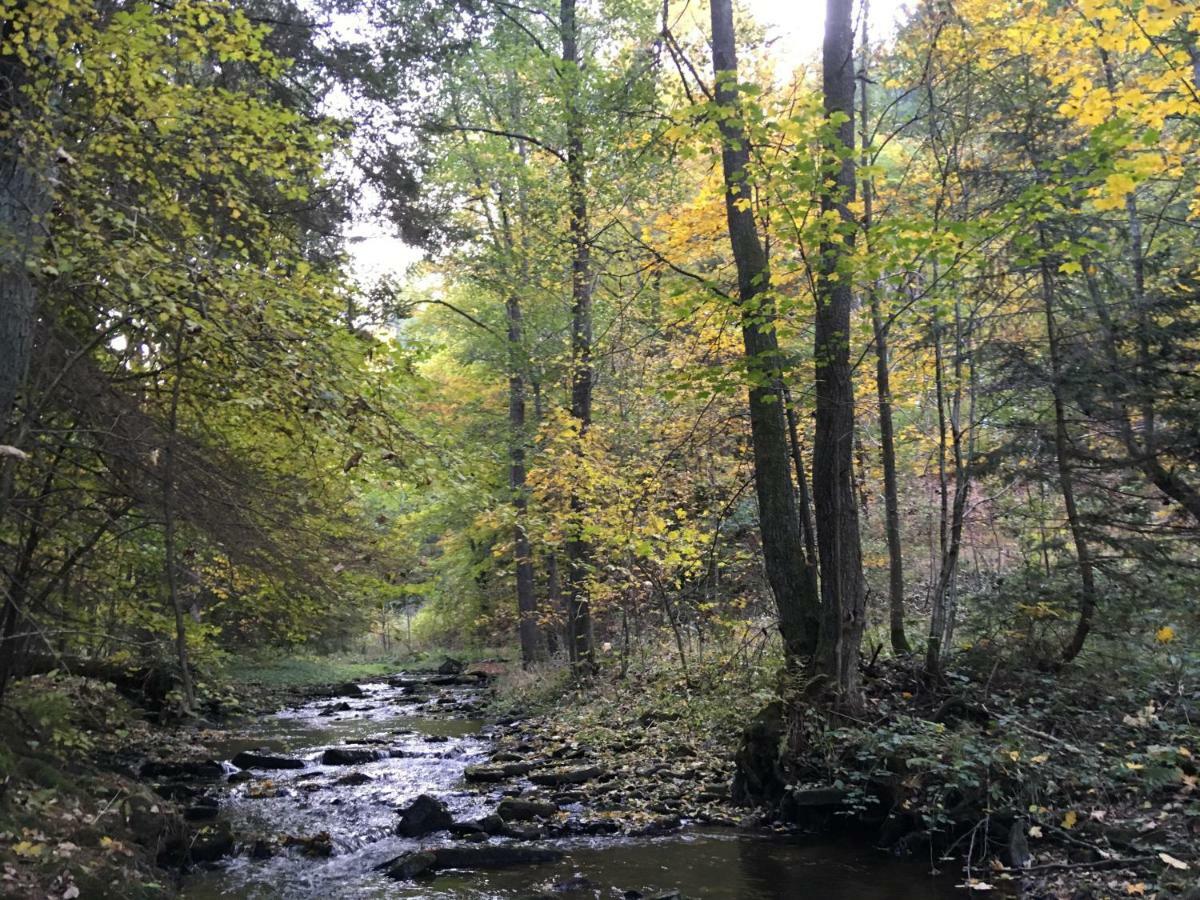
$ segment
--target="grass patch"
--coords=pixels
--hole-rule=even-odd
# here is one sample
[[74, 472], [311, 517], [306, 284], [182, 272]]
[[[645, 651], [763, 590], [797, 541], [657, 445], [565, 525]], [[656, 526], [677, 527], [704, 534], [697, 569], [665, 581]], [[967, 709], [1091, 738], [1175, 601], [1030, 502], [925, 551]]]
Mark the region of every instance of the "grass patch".
[[416, 651], [367, 656], [352, 653], [327, 655], [297, 655], [261, 657], [230, 661], [224, 667], [223, 678], [234, 684], [256, 684], [270, 687], [285, 688], [341, 682], [361, 682], [409, 669], [436, 668], [448, 655], [466, 663], [486, 659], [513, 659], [515, 654], [509, 648], [484, 648], [476, 650], [448, 650], [439, 646]]

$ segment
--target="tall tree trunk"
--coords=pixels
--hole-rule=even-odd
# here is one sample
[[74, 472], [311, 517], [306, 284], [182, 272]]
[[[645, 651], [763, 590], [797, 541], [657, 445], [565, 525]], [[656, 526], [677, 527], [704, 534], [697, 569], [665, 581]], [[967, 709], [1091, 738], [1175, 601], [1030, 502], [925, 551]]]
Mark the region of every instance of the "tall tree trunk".
[[532, 554], [527, 529], [528, 497], [526, 487], [526, 409], [522, 313], [519, 299], [511, 294], [506, 300], [509, 382], [509, 483], [515, 515], [513, 539], [518, 613], [518, 629], [523, 663], [528, 666], [543, 657], [539, 635]]
[[[879, 418], [881, 460], [884, 478], [885, 532], [888, 551], [889, 617], [890, 644], [894, 653], [905, 654], [911, 651], [904, 627], [904, 592], [903, 563], [893, 422], [888, 339], [888, 328], [883, 319], [878, 281], [868, 286], [868, 303], [871, 317], [876, 358], [876, 382]], [[864, 167], [870, 165], [869, 84], [870, 47], [869, 42], [869, 0], [863, 0], [861, 15], [861, 117], [860, 130], [861, 162]], [[869, 243], [873, 224], [873, 179], [868, 177], [863, 180], [863, 239]]]
[[[964, 453], [962, 414], [962, 369], [964, 337], [958, 301], [955, 306], [954, 356], [953, 371], [954, 382], [948, 421], [943, 406], [945, 393], [940, 328], [935, 339], [939, 411], [940, 457], [940, 473], [942, 481], [942, 550], [937, 581], [933, 593], [930, 626], [926, 648], [925, 673], [932, 678], [940, 674], [942, 655], [953, 633], [957, 593], [957, 572], [966, 507], [971, 485], [971, 451]], [[954, 486], [952, 499], [948, 497], [949, 488], [945, 470], [945, 441], [948, 430], [954, 466]], [[974, 413], [974, 393], [972, 389], [968, 417], [968, 428]]]
[[[560, 20], [565, 106], [567, 188], [570, 219], [569, 230], [572, 251], [571, 412], [577, 423], [581, 443], [591, 423], [593, 377], [592, 364], [591, 271], [586, 172], [583, 141], [583, 125], [578, 105], [582, 71], [578, 48], [578, 33], [575, 0], [560, 0]], [[582, 498], [574, 494], [570, 500], [574, 531], [565, 547], [567, 562], [566, 583], [568, 652], [576, 677], [587, 677], [594, 668], [592, 621], [587, 585], [591, 561], [591, 548], [582, 532], [586, 509]]]
[[[0, 438], [5, 437], [17, 396], [26, 378], [32, 351], [36, 301], [35, 285], [28, 265], [37, 258], [42, 241], [49, 204], [46, 171], [39, 171], [22, 140], [21, 116], [29, 113], [27, 98], [21, 93], [26, 81], [26, 66], [14, 55], [0, 57], [0, 186], [0, 326]], [[0, 41], [10, 38], [11, 23], [0, 19]]]
[[722, 157], [728, 230], [737, 272], [745, 359], [751, 375], [749, 406], [756, 486], [765, 566], [777, 608], [786, 657], [794, 660], [809, 656], [815, 651], [820, 603], [813, 589], [813, 578], [806, 563], [801, 538], [801, 527], [789, 471], [788, 439], [782, 393], [781, 358], [774, 327], [775, 309], [771, 297], [768, 265], [750, 203], [752, 199], [747, 179], [749, 151], [739, 114], [740, 100], [737, 88], [737, 63], [731, 0], [711, 0], [711, 16], [717, 105], [735, 113], [721, 116]]
[[178, 335], [175, 344], [175, 374], [170, 401], [167, 438], [163, 451], [162, 497], [164, 521], [164, 566], [169, 602], [174, 615], [175, 645], [186, 711], [190, 712], [194, 708], [195, 700], [188, 650], [183, 602], [179, 590], [176, 553], [176, 525], [174, 495], [174, 484], [176, 476], [176, 458], [175, 447], [178, 425], [178, 410], [182, 383], [184, 332], [184, 323], [180, 322]]
[[1070, 462], [1069, 437], [1063, 393], [1061, 354], [1054, 308], [1055, 292], [1054, 278], [1047, 255], [1048, 251], [1045, 235], [1040, 233], [1044, 253], [1040, 268], [1049, 360], [1051, 371], [1051, 388], [1055, 421], [1055, 453], [1060, 487], [1069, 527], [1075, 546], [1081, 585], [1080, 609], [1075, 631], [1063, 655], [1068, 662], [1079, 654], [1091, 629], [1096, 607], [1096, 590], [1090, 550], [1078, 511]]
[[848, 205], [855, 196], [854, 129], [855, 76], [853, 50], [853, 0], [827, 0], [823, 61], [823, 96], [825, 116], [842, 119], [823, 147], [826, 164], [837, 171], [831, 185], [827, 174], [820, 201], [823, 213], [837, 213], [842, 226], [822, 243], [820, 250], [814, 337], [816, 376], [816, 426], [813, 463], [813, 480], [821, 575], [822, 622], [817, 667], [838, 704], [855, 705], [859, 697], [859, 650], [865, 619], [865, 601], [858, 520], [853, 481], [854, 399], [850, 358], [850, 322], [853, 299], [850, 275], [839, 268], [853, 248], [855, 227]]

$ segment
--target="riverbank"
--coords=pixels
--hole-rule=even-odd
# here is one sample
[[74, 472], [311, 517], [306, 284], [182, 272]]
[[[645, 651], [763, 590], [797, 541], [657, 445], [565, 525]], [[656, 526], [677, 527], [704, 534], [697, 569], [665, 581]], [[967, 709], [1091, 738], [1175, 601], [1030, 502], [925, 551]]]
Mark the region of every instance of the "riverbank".
[[[622, 774], [624, 796], [649, 813], [707, 821], [731, 821], [799, 834], [839, 835], [956, 874], [964, 888], [1047, 898], [1200, 897], [1200, 793], [1197, 789], [1200, 695], [1196, 674], [1167, 659], [1130, 661], [1096, 655], [1083, 664], [1056, 672], [1034, 672], [982, 650], [957, 655], [942, 680], [930, 684], [914, 661], [878, 661], [865, 671], [865, 704], [854, 715], [834, 718], [777, 698], [802, 695], [803, 684], [780, 683], [772, 672], [726, 671], [719, 666], [685, 672], [660, 659], [618, 681], [599, 680], [583, 693], [563, 689], [555, 701], [545, 679], [515, 674], [499, 685], [497, 707], [527, 714], [510, 743], [548, 743], [553, 753], [579, 745], [591, 747], [593, 760]], [[532, 679], [544, 686], [531, 709], [525, 684]]]
[[[811, 878], [812, 846], [868, 870], [891, 871], [888, 851], [913, 859], [904, 878], [920, 882], [934, 865], [949, 877], [929, 890], [964, 887], [1037, 897], [1191, 896], [1197, 865], [1196, 732], [1187, 680], [1115, 675], [1103, 683], [1087, 672], [1015, 677], [994, 665], [983, 680], [963, 668], [933, 691], [901, 663], [872, 668], [861, 721], [761, 715], [782, 689], [770, 667], [729, 669], [717, 663], [684, 670], [654, 659], [576, 690], [560, 668], [526, 672], [494, 658], [488, 663], [400, 674], [394, 660], [292, 661], [251, 681], [243, 671], [226, 720], [161, 726], [150, 723], [130, 701], [100, 683], [57, 676], [29, 680], [15, 696], [30, 739], [16, 749], [6, 732], [6, 783], [0, 841], [4, 896], [164, 897], [183, 889], [190, 897], [247, 896], [256, 870], [276, 880], [289, 870], [303, 886], [318, 872], [377, 885], [385, 862], [408, 884], [416, 866], [463, 865], [469, 848], [507, 847], [554, 857], [498, 876], [515, 897], [569, 882], [574, 864], [616, 887], [620, 870], [646, 871], [655, 858], [691, 872], [704, 860], [748, 858]], [[430, 836], [396, 836], [406, 808], [428, 793], [450, 818]], [[438, 875], [436, 896], [474, 897], [471, 879]], [[677, 888], [642, 874], [629, 890]], [[745, 887], [746, 896], [773, 898], [770, 886]], [[757, 793], [758, 807], [738, 802]]]

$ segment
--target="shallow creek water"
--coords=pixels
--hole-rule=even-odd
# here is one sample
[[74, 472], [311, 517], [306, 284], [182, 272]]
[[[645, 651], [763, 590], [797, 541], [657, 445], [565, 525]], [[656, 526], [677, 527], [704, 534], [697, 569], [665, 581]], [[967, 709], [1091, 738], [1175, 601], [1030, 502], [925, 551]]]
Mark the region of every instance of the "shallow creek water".
[[[254, 781], [220, 787], [221, 814], [242, 836], [309, 836], [328, 831], [334, 850], [329, 858], [312, 858], [293, 848], [261, 861], [247, 853], [187, 876], [182, 896], [195, 900], [229, 897], [245, 900], [339, 898], [462, 898], [466, 900], [518, 900], [546, 893], [562, 897], [616, 900], [632, 889], [652, 898], [675, 889], [687, 900], [940, 900], [959, 895], [950, 879], [929, 877], [926, 864], [893, 859], [868, 847], [762, 835], [724, 829], [687, 829], [658, 838], [584, 837], [545, 842], [567, 853], [558, 863], [487, 872], [450, 872], [417, 882], [396, 882], [373, 870], [376, 865], [420, 846], [453, 841], [444, 833], [415, 841], [394, 835], [398, 809], [423, 792], [443, 799], [457, 820], [476, 818], [493, 810], [500, 797], [465, 789], [464, 767], [486, 760], [491, 745], [484, 722], [438, 711], [437, 695], [406, 696], [403, 690], [381, 683], [362, 685], [364, 697], [346, 700], [352, 709], [329, 715], [331, 700], [322, 700], [262, 718], [214, 750], [228, 760], [243, 749], [259, 749], [305, 759], [305, 769], [256, 772]], [[354, 766], [324, 766], [319, 760], [326, 747], [375, 746], [404, 754]], [[471, 689], [453, 688], [440, 691], [444, 707], [450, 698], [470, 699]], [[372, 779], [359, 785], [333, 785], [334, 780], [358, 772]], [[279, 796], [254, 798], [267, 778], [279, 788]], [[564, 882], [581, 875], [588, 886], [564, 891]]]

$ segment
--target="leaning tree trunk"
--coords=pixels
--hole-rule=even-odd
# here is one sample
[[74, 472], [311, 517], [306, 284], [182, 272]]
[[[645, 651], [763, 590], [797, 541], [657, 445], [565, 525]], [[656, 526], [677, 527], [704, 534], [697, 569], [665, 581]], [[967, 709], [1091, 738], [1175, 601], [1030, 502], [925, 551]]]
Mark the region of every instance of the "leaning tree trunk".
[[[745, 360], [753, 376], [748, 395], [756, 487], [765, 566], [778, 611], [780, 630], [788, 659], [809, 657], [815, 649], [819, 605], [804, 553], [799, 516], [792, 488], [780, 368], [781, 358], [774, 326], [775, 309], [771, 299], [768, 265], [752, 210], [747, 177], [749, 150], [739, 117], [735, 114], [720, 117], [727, 225], [737, 271]], [[740, 110], [731, 0], [712, 0], [711, 9], [716, 100], [723, 109]]]
[[[591, 423], [593, 376], [592, 368], [591, 271], [586, 173], [583, 140], [583, 125], [578, 105], [581, 77], [575, 0], [560, 0], [560, 19], [565, 106], [567, 190], [570, 220], [572, 324], [571, 411], [578, 427], [579, 453], [583, 453], [582, 442]], [[592, 621], [587, 584], [591, 560], [591, 548], [583, 533], [583, 520], [587, 511], [583, 499], [576, 493], [570, 499], [573, 532], [566, 544], [566, 589], [568, 654], [576, 677], [587, 677], [594, 669]]]
[[851, 279], [843, 264], [853, 248], [856, 225], [848, 207], [855, 195], [854, 126], [855, 77], [853, 51], [853, 0], [827, 0], [823, 61], [823, 100], [826, 119], [839, 118], [840, 124], [829, 123], [822, 155], [834, 178], [826, 175], [820, 201], [823, 213], [836, 213], [840, 225], [820, 246], [814, 337], [816, 376], [816, 425], [813, 462], [813, 481], [821, 575], [821, 635], [817, 654], [818, 670], [839, 705], [856, 705], [859, 693], [859, 650], [865, 619], [865, 601], [858, 520], [853, 481], [854, 402], [849, 340], [853, 299]]

